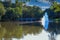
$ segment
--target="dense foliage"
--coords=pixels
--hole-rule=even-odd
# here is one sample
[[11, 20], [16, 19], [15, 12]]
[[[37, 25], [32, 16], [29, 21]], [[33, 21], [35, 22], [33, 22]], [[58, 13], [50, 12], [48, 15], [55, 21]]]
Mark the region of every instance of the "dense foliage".
[[[37, 18], [38, 19], [42, 17], [42, 15], [43, 11], [41, 10], [42, 9], [36, 6], [26, 6], [25, 3], [20, 2], [16, 1], [16, 3], [15, 3], [13, 8], [13, 4], [9, 3], [12, 5], [7, 7], [6, 7], [5, 3], [4, 5], [2, 1], [1, 5], [3, 5], [2, 10], [0, 12], [2, 11], [2, 13], [0, 13], [0, 17], [2, 15], [1, 19], [2, 18], [1, 20], [4, 21], [19, 21], [21, 17], [22, 18]], [[1, 14], [6, 13], [4, 15]], [[5, 10], [4, 11], [4, 9], [5, 9]], [[6, 12], [5, 11], [6, 9]]]
[[56, 2], [52, 2], [54, 3], [50, 6], [50, 8], [45, 10], [45, 12], [47, 12], [49, 16], [50, 19], [59, 19], [60, 17], [60, 4]]
[[47, 12], [49, 16], [50, 19], [55, 18], [59, 18], [60, 16], [60, 4], [56, 3], [58, 2], [53, 2], [50, 8], [45, 10], [45, 11], [41, 11], [43, 10], [39, 7], [35, 6], [26, 6], [24, 2], [18, 2], [18, 0], [16, 0], [16, 3], [12, 4], [14, 3], [11, 3], [7, 4], [11, 6], [7, 6], [6, 4], [8, 3], [4, 4], [4, 2], [0, 2], [0, 6], [1, 4], [0, 9], [0, 20], [3, 21], [19, 21], [22, 17], [22, 19], [25, 18], [31, 18], [40, 19], [43, 15], [45, 12]]

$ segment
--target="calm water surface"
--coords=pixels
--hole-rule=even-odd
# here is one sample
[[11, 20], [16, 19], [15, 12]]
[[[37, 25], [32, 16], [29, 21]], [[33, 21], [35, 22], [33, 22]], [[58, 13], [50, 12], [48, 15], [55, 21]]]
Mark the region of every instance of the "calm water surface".
[[33, 23], [23, 24], [23, 25], [19, 22], [0, 22], [0, 40], [59, 40], [60, 38], [60, 22], [50, 22], [48, 26], [48, 29], [46, 31], [45, 28], [41, 25], [42, 24], [37, 22]]

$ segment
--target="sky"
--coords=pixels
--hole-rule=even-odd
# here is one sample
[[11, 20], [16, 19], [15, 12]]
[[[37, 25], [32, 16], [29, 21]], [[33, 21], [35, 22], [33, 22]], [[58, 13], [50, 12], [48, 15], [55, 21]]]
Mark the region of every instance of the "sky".
[[[49, 1], [43, 0], [30, 0], [30, 2], [27, 2], [26, 5], [30, 6], [34, 6], [33, 5], [40, 7], [43, 11], [44, 10], [50, 7], [50, 5], [51, 5]], [[15, 3], [15, 0], [11, 0], [12, 3]], [[57, 1], [59, 4], [60, 2], [60, 0], [54, 0]], [[24, 1], [26, 0], [22, 0]], [[4, 0], [2, 0], [2, 1], [3, 1]]]
[[[51, 5], [49, 1], [43, 0], [36, 0], [38, 1], [34, 0], [30, 0], [32, 1], [25, 3], [28, 5], [32, 5], [30, 6], [34, 5], [39, 7], [43, 10], [44, 10], [50, 7], [50, 5]], [[60, 3], [60, 0], [54, 0], [59, 3]]]

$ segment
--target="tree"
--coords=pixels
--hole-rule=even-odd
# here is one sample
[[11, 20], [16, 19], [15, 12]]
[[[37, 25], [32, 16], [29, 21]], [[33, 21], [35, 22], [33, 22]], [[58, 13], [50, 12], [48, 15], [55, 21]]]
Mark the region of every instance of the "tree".
[[15, 12], [14, 12], [17, 16], [22, 15], [22, 9], [21, 9], [18, 7], [16, 7], [15, 10]]
[[[40, 18], [42, 16], [41, 13], [42, 15], [42, 11], [39, 7], [35, 6], [24, 6], [23, 9], [23, 17], [32, 18]], [[40, 15], [41, 15], [41, 16], [40, 16]]]
[[6, 13], [2, 18], [3, 22], [4, 20], [7, 21], [14, 21], [18, 20], [18, 19], [20, 16], [20, 11], [19, 7], [13, 8], [10, 7], [6, 9]]
[[0, 5], [0, 21], [3, 14], [4, 16], [5, 12], [5, 9], [3, 4], [1, 2]]
[[50, 19], [53, 19], [60, 18], [60, 4], [56, 3], [58, 2], [53, 2], [53, 3], [50, 7], [50, 8], [45, 10], [45, 12], [47, 12]]
[[55, 12], [60, 12], [60, 4], [56, 3], [58, 2], [53, 2], [53, 5], [49, 8], [51, 9]]
[[17, 2], [20, 0], [16, 0], [16, 4], [15, 13], [21, 16], [22, 18], [22, 7], [23, 3], [21, 2]]
[[18, 6], [18, 0], [16, 0], [16, 6]]

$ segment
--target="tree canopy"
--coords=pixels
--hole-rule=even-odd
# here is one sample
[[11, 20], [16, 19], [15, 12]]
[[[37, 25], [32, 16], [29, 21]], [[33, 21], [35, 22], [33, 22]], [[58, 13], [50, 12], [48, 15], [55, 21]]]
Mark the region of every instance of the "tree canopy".
[[0, 5], [0, 16], [4, 15], [5, 13], [5, 9], [3, 4], [1, 2]]

